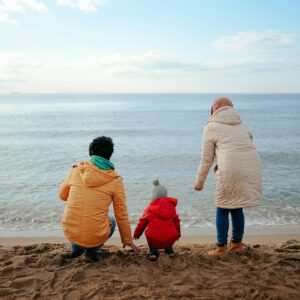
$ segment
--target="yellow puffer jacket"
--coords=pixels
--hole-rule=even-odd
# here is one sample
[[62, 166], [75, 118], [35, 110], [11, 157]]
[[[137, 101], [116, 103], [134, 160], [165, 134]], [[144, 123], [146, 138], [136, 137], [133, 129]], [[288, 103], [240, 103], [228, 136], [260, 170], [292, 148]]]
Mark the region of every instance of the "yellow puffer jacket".
[[131, 231], [126, 204], [125, 189], [121, 177], [113, 170], [101, 170], [90, 162], [81, 162], [78, 166], [74, 166], [60, 187], [59, 192], [59, 198], [67, 202], [62, 221], [62, 227], [65, 235], [69, 241], [78, 245], [89, 248], [98, 246], [106, 241], [111, 231], [111, 226], [109, 218], [109, 207], [112, 202], [114, 211], [123, 244], [128, 244], [132, 242]]

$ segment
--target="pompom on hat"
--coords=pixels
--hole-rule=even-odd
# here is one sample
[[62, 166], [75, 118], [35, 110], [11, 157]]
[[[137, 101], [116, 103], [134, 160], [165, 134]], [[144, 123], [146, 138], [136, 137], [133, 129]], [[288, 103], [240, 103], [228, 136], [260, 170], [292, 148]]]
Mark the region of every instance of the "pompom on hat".
[[154, 186], [152, 192], [152, 201], [158, 198], [164, 198], [168, 196], [168, 192], [166, 188], [158, 182], [160, 181], [158, 180], [154, 180], [153, 183]]

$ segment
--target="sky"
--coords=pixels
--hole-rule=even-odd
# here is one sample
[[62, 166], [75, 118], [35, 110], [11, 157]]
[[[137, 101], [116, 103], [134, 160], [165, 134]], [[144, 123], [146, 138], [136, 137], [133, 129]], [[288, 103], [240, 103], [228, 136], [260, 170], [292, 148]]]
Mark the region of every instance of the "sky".
[[27, 93], [300, 93], [300, 1], [296, 0], [118, 0], [0, 0], [0, 93], [22, 92]]

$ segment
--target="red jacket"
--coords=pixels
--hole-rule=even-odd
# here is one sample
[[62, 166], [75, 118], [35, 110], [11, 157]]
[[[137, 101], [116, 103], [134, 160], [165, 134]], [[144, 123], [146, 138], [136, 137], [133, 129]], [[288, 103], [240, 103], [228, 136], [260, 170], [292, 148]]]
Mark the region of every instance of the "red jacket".
[[134, 238], [138, 239], [146, 228], [145, 234], [149, 244], [154, 247], [160, 249], [164, 249], [173, 245], [174, 242], [181, 236], [180, 227], [180, 220], [176, 212], [177, 199], [168, 197], [164, 198], [159, 198], [151, 202], [145, 210], [144, 214], [139, 220], [134, 233]]

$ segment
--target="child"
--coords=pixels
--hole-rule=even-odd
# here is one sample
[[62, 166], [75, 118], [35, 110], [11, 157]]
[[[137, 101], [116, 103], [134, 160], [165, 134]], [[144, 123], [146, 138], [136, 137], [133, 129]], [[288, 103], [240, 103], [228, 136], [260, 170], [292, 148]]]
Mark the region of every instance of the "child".
[[152, 201], [145, 210], [144, 214], [139, 220], [134, 233], [134, 239], [139, 239], [146, 228], [145, 234], [148, 242], [150, 252], [147, 257], [152, 261], [158, 260], [159, 253], [158, 249], [165, 249], [165, 252], [172, 258], [175, 254], [172, 247], [175, 241], [179, 239], [181, 235], [180, 228], [180, 221], [175, 208], [177, 204], [178, 200], [174, 198], [168, 197], [167, 189], [160, 184], [158, 180], [153, 181], [154, 187], [152, 193]]

